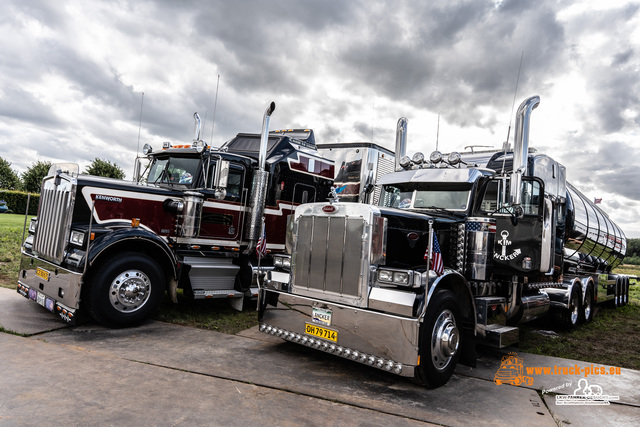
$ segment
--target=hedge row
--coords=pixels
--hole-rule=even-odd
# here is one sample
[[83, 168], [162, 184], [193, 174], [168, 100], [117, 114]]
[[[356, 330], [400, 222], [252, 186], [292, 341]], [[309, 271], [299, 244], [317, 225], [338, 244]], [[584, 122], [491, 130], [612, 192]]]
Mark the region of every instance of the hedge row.
[[[25, 214], [27, 207], [27, 201], [29, 193], [9, 190], [0, 190], [0, 200], [4, 200], [12, 213], [19, 214]], [[29, 203], [29, 215], [37, 215], [37, 212], [39, 200], [39, 194], [31, 193]]]

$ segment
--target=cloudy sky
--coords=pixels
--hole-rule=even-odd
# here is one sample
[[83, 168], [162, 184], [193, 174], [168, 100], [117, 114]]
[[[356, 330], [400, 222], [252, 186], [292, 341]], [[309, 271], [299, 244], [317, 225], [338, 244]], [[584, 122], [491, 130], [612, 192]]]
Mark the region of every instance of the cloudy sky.
[[[440, 115], [439, 149], [446, 152], [477, 144], [500, 147], [507, 136], [515, 93], [516, 105], [529, 96], [538, 94], [542, 100], [532, 117], [531, 145], [566, 164], [568, 179], [587, 196], [603, 198], [602, 207], [629, 237], [640, 237], [640, 114], [640, 2], [611, 0], [603, 1], [448, 0], [439, 2], [356, 0], [282, 0], [132, 1], [5, 0], [0, 3], [0, 155], [20, 173], [37, 160], [77, 162], [83, 171], [96, 156], [119, 164], [130, 178], [136, 152], [145, 142], [159, 148], [163, 141], [186, 142], [193, 140], [193, 114], [196, 110], [205, 122], [203, 137], [215, 147], [239, 132], [260, 132], [263, 110], [274, 100], [277, 105], [270, 128], [309, 127], [315, 129], [317, 142], [370, 141], [393, 149], [396, 122], [401, 115], [409, 118], [408, 153], [434, 151]], [[521, 57], [520, 79], [515, 90]], [[213, 122], [218, 77], [219, 87]]]

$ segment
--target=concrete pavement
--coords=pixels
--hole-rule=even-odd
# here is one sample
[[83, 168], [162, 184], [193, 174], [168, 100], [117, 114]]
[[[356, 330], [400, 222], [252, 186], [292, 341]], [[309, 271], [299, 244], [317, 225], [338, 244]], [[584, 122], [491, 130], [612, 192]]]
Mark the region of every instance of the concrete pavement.
[[[558, 406], [555, 394], [539, 392], [556, 388], [556, 393], [571, 394], [575, 388], [565, 386], [571, 381], [575, 386], [582, 375], [537, 375], [531, 387], [494, 384], [493, 378], [500, 365], [500, 357], [483, 355], [474, 369], [460, 366], [448, 384], [435, 390], [424, 389], [403, 378], [262, 334], [254, 328], [234, 336], [158, 322], [149, 322], [136, 328], [108, 329], [89, 323], [73, 328], [52, 329], [50, 313], [11, 290], [0, 288], [0, 324], [4, 329], [32, 335], [28, 338], [0, 333], [0, 425], [49, 424], [60, 422], [79, 424], [216, 425], [242, 425], [253, 421], [269, 425], [331, 425], [347, 423], [355, 425], [411, 425], [429, 423], [444, 425], [555, 425], [561, 423], [580, 425], [636, 425], [640, 415], [640, 397], [635, 386], [640, 383], [640, 372], [627, 370], [616, 376], [589, 376], [587, 380], [600, 386], [605, 393], [621, 399], [606, 406]], [[527, 366], [549, 366], [568, 367], [588, 365], [582, 362], [520, 354]], [[43, 315], [42, 332], [34, 335], [34, 318]], [[23, 321], [30, 325], [28, 332], [20, 332]]]

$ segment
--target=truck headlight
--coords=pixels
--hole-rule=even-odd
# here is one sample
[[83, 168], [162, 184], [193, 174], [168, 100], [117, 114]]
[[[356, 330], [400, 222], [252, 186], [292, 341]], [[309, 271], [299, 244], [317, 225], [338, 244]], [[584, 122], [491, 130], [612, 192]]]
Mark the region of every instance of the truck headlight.
[[288, 256], [278, 255], [274, 255], [273, 257], [274, 263], [274, 267], [286, 269], [284, 270], [290, 270], [291, 266], [291, 258]]
[[409, 286], [413, 284], [413, 272], [411, 271], [381, 269], [380, 269], [378, 271], [378, 282], [381, 284], [387, 284], [401, 286]]
[[29, 224], [28, 231], [30, 234], [34, 234], [36, 230], [37, 220], [36, 218], [32, 218]]
[[394, 272], [393, 277], [393, 281], [395, 284], [404, 285], [408, 285], [409, 283], [409, 274], [406, 272]]
[[85, 233], [78, 231], [73, 230], [71, 231], [70, 240], [69, 238], [70, 243], [81, 247], [83, 246], [85, 237]]

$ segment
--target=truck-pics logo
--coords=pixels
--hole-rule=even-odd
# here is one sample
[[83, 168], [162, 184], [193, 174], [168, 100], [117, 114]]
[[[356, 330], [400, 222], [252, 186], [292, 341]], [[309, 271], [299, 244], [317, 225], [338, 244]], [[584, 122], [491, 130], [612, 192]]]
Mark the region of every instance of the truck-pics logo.
[[503, 261], [507, 261], [515, 259], [518, 255], [522, 254], [520, 249], [516, 249], [511, 253], [507, 255], [507, 247], [512, 245], [512, 241], [508, 240], [509, 233], [506, 229], [500, 232], [502, 239], [497, 241], [497, 245], [498, 244], [502, 246], [502, 251], [500, 255], [496, 251], [494, 254], [494, 258]]
[[494, 382], [498, 385], [506, 383], [516, 386], [521, 384], [532, 385], [535, 378], [524, 375], [524, 371], [523, 358], [514, 353], [510, 353], [502, 357], [501, 364], [494, 377]]

